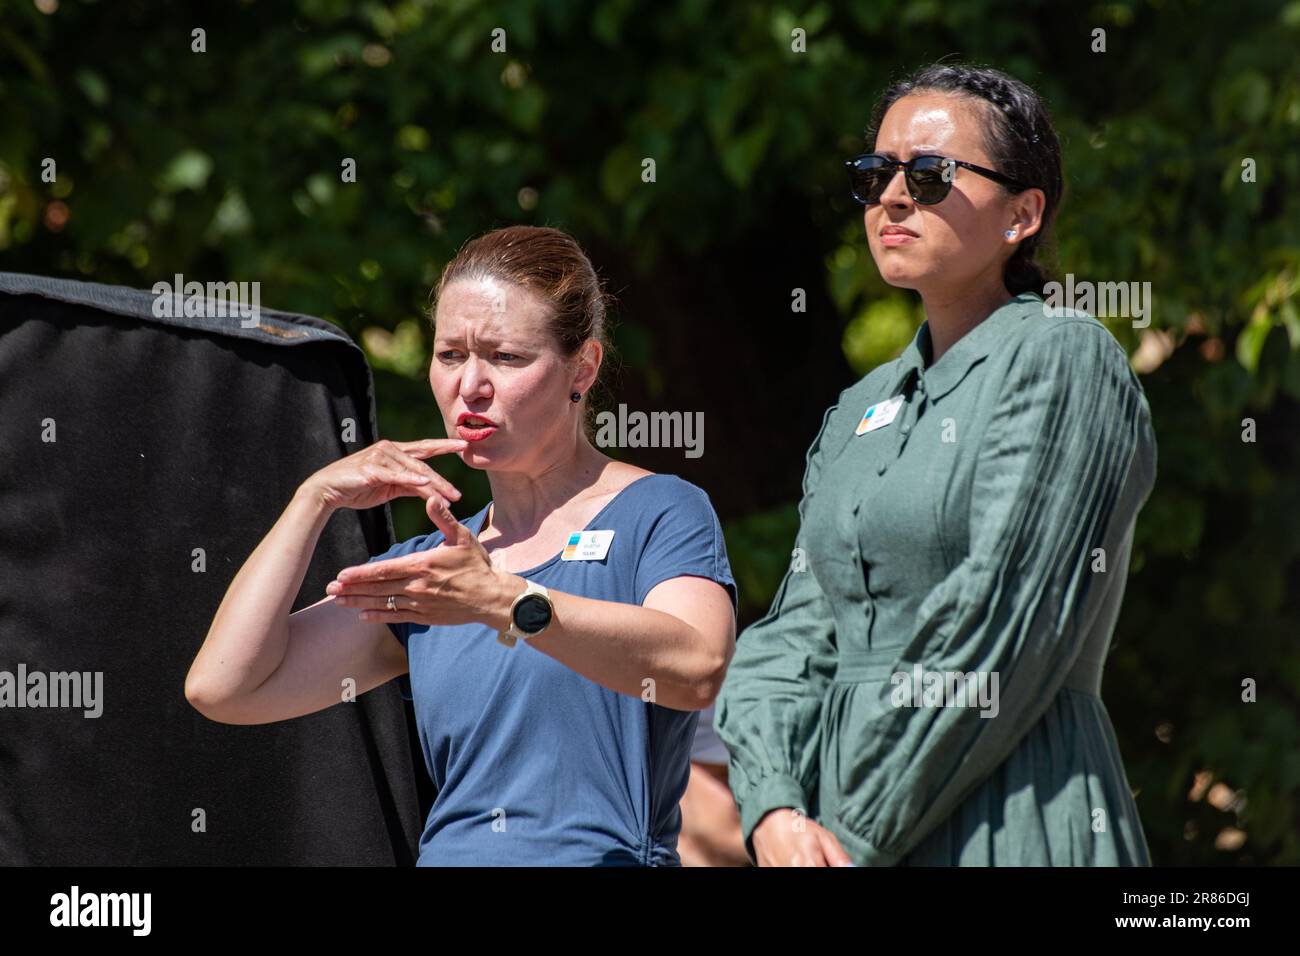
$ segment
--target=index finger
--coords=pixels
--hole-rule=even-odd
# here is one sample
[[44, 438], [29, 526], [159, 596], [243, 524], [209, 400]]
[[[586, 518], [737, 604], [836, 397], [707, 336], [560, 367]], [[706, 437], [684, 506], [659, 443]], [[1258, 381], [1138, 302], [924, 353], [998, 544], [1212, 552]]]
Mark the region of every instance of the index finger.
[[341, 569], [336, 575], [336, 580], [344, 583], [351, 584], [409, 579], [415, 576], [412, 565], [428, 552], [417, 551], [410, 554], [362, 564]]
[[427, 458], [439, 455], [458, 452], [467, 448], [469, 442], [458, 438], [446, 438], [444, 439], [427, 439], [408, 441], [396, 441], [392, 444], [405, 453], [417, 458]]
[[394, 446], [391, 450], [386, 451], [386, 456], [400, 466], [405, 471], [428, 478], [432, 485], [415, 486], [406, 494], [420, 494], [427, 498], [435, 496], [431, 489], [435, 489], [450, 500], [460, 500], [463, 494], [419, 456], [413, 455], [399, 447]]

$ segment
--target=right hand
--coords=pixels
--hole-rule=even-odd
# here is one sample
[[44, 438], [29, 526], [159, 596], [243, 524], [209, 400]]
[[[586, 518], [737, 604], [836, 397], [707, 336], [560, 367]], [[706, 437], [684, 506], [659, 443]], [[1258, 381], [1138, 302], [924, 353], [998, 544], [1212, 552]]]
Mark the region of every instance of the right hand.
[[313, 494], [330, 509], [346, 508], [362, 510], [378, 506], [403, 495], [418, 495], [426, 498], [426, 508], [447, 507], [462, 497], [461, 492], [429, 466], [422, 459], [463, 451], [468, 443], [461, 439], [425, 439], [399, 442], [383, 440], [326, 466], [310, 476], [301, 487], [302, 493]]
[[781, 808], [770, 811], [764, 815], [752, 833], [752, 842], [758, 866], [839, 866], [852, 865], [852, 860], [832, 833], [805, 815], [789, 808]]

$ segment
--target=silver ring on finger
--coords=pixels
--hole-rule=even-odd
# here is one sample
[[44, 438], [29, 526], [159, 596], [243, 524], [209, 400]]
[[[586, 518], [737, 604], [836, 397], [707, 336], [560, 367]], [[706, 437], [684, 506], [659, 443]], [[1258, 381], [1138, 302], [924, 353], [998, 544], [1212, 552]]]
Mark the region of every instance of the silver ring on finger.
[[386, 605], [388, 610], [393, 611], [398, 610], [396, 602], [396, 598], [393, 594], [387, 597]]

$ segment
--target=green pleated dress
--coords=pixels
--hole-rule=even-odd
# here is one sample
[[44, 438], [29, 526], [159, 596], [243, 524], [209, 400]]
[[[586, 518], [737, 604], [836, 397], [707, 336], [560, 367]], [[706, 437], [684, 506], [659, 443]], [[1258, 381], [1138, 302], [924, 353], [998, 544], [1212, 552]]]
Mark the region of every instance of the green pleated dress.
[[[1150, 865], [1148, 849], [1100, 689], [1102, 668], [1124, 592], [1135, 519], [1154, 483], [1156, 454], [1148, 404], [1123, 349], [1103, 325], [1083, 312], [1047, 317], [1041, 297], [1024, 292], [997, 309], [929, 366], [929, 328], [924, 323], [899, 359], [878, 368], [842, 393], [808, 452], [795, 554], [768, 614], [743, 632], [716, 706], [715, 728], [730, 751], [730, 777], [751, 859], [753, 829], [767, 810], [797, 807], [834, 833], [857, 865]], [[902, 397], [893, 419], [884, 400]]]

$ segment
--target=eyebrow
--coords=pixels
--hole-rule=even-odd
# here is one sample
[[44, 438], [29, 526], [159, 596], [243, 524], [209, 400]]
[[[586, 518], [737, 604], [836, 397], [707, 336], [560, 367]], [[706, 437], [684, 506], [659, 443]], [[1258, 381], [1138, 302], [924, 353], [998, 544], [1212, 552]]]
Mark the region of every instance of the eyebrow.
[[[481, 336], [476, 339], [479, 349], [497, 349], [505, 343], [500, 338], [488, 338], [485, 336]], [[440, 346], [465, 346], [465, 340], [463, 336], [459, 338], [445, 338], [439, 336], [433, 340], [435, 345]]]
[[[530, 343], [507, 336], [500, 336], [489, 334], [481, 334], [476, 337], [477, 347], [481, 349], [500, 349], [505, 346], [514, 351], [528, 350], [534, 346]], [[439, 346], [457, 347], [466, 345], [467, 339], [463, 334], [455, 336], [436, 334], [434, 340], [435, 348]]]
[[[939, 148], [931, 145], [918, 145], [913, 148], [912, 156], [923, 155], [936, 151]], [[877, 153], [891, 159], [898, 159], [898, 154], [891, 150], [879, 150], [878, 148]]]

